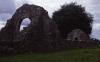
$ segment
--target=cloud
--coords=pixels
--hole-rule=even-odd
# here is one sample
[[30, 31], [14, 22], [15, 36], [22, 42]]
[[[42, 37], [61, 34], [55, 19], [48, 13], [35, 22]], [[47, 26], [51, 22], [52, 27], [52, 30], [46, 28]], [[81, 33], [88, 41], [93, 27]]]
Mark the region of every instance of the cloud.
[[100, 2], [99, 4], [100, 0], [92, 0], [91, 6], [92, 4], [92, 10], [89, 11], [93, 12], [94, 18], [95, 22], [94, 20], [94, 23], [100, 23]]
[[0, 20], [2, 21], [6, 21], [12, 17], [13, 16], [9, 13], [4, 13], [0, 14]]
[[13, 0], [0, 0], [0, 14], [3, 13], [13, 13], [15, 11], [15, 7], [14, 2]]
[[0, 21], [0, 29], [1, 29], [5, 26], [6, 22], [1, 20]]
[[91, 36], [94, 38], [96, 38], [100, 40], [100, 23], [94, 23], [93, 26], [93, 28]]
[[15, 8], [14, 0], [0, 0], [0, 29], [5, 26], [6, 23], [9, 18], [11, 18], [11, 17], [14, 13], [16, 9]]

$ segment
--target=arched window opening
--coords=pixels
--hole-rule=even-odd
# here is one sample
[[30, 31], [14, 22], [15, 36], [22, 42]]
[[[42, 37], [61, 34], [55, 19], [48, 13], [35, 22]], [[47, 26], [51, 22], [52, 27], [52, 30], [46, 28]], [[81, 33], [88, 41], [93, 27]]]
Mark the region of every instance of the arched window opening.
[[28, 18], [24, 18], [26, 19], [23, 19], [21, 24], [20, 27], [20, 31], [21, 31], [28, 27], [28, 26], [31, 22], [32, 21]]

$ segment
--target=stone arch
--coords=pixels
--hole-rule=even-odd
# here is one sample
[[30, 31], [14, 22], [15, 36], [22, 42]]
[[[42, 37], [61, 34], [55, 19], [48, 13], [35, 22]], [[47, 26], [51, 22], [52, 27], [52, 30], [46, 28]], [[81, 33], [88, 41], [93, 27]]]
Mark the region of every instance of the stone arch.
[[[27, 32], [31, 33], [29, 34], [33, 36], [30, 37], [38, 37], [39, 39], [39, 35], [41, 39], [41, 37], [50, 38], [47, 36], [49, 36], [53, 34], [54, 34], [53, 36], [57, 37], [56, 36], [55, 32], [56, 34], [57, 28], [54, 22], [49, 18], [48, 13], [45, 9], [39, 6], [33, 5], [24, 4], [24, 5], [17, 9], [15, 13], [12, 17], [12, 18], [7, 21], [6, 26], [2, 29], [1, 33], [5, 34], [4, 38], [5, 37], [6, 37], [5, 40], [7, 37], [8, 41], [9, 39], [12, 40], [16, 39], [16, 37], [19, 32], [21, 23], [22, 23], [23, 19], [28, 18], [32, 21], [31, 22], [29, 25], [28, 31]], [[52, 34], [47, 34], [50, 33]], [[27, 35], [26, 37], [28, 37]]]
[[[20, 30], [20, 26], [23, 20], [23, 19], [28, 18], [31, 20], [31, 24], [30, 22], [31, 27], [38, 25], [39, 19], [43, 14], [47, 14], [47, 12], [48, 11], [44, 10], [45, 9], [39, 6], [33, 5], [24, 4], [24, 5], [17, 9], [15, 13], [12, 17], [11, 19], [7, 20], [6, 26], [1, 30], [1, 35], [4, 34], [5, 36], [3, 37], [7, 37], [3, 39], [7, 39], [6, 38], [9, 40], [10, 39], [11, 40], [15, 39], [17, 34], [18, 34]], [[43, 22], [43, 21], [42, 20], [42, 22]]]

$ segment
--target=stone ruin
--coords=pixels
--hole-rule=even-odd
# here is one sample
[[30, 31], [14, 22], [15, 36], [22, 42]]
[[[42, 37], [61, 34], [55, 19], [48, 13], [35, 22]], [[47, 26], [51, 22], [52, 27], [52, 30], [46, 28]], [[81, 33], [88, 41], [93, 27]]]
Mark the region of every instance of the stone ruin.
[[89, 41], [89, 36], [83, 31], [79, 29], [74, 29], [76, 30], [72, 30], [72, 32], [71, 32], [67, 35], [67, 39], [65, 40], [74, 41], [86, 41], [84, 42]]
[[[39, 6], [33, 5], [24, 4], [23, 6], [16, 10], [15, 14], [12, 16], [12, 18], [7, 21], [6, 26], [2, 29], [0, 35], [1, 33], [1, 37], [0, 37], [2, 41], [15, 41], [28, 40], [32, 41], [36, 40], [40, 39], [38, 40], [44, 40], [42, 39], [46, 40], [47, 38], [47, 41], [50, 37], [51, 36], [55, 36], [51, 38], [56, 38], [57, 32], [57, 27], [55, 23], [49, 18], [48, 13], [45, 9]], [[25, 30], [22, 31], [24, 32], [20, 32], [20, 26], [23, 20], [24, 19], [26, 18], [28, 18], [32, 21], [31, 22], [28, 27], [27, 26]]]
[[[57, 26], [54, 21], [50, 18], [49, 19], [48, 13], [44, 8], [39, 6], [33, 5], [24, 4], [23, 6], [16, 10], [15, 14], [13, 15], [11, 19], [7, 20], [6, 26], [0, 31], [0, 55], [9, 55], [18, 53], [31, 52], [42, 52], [51, 51], [60, 50], [68, 48], [83, 47], [83, 48], [86, 47], [90, 47], [92, 44], [92, 46], [94, 45], [98, 45], [95, 43], [87, 42], [83, 43], [85, 42], [70, 42], [73, 41], [76, 39], [78, 41], [82, 40], [81, 41], [85, 40], [90, 39], [84, 32], [79, 29], [74, 30], [70, 33], [68, 34], [67, 39], [67, 40], [61, 38], [59, 33], [59, 29], [58, 31]], [[25, 29], [21, 31], [20, 30], [20, 26], [24, 18], [29, 18], [31, 22], [30, 23], [27, 28], [26, 26]]]

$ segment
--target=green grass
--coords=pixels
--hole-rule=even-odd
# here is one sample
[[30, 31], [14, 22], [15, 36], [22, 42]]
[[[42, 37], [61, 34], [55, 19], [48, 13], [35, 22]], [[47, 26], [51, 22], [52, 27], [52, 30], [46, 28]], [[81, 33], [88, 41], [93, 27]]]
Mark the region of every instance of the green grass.
[[95, 48], [91, 49], [93, 48], [89, 49], [90, 48], [86, 49], [76, 49], [70, 50], [66, 51], [68, 50], [64, 51], [49, 53], [41, 54], [39, 53], [25, 54], [18, 55], [14, 56], [4, 57], [0, 57], [0, 62], [100, 62], [100, 48]]

